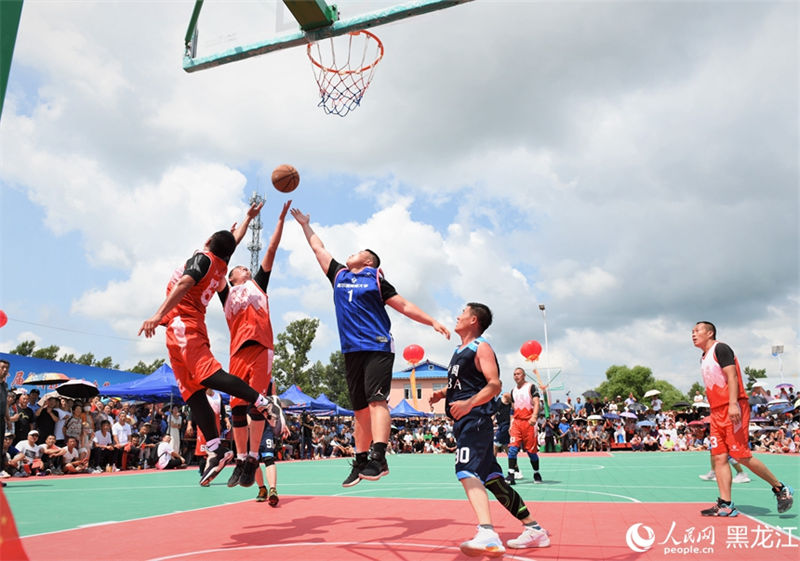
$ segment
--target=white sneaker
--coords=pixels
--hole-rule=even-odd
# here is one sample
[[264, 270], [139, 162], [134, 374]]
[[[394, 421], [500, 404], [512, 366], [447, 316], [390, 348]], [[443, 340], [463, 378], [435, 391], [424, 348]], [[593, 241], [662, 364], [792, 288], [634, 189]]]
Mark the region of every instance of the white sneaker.
[[524, 477], [521, 471], [517, 470], [515, 470], [515, 480], [522, 480]]
[[478, 531], [473, 539], [460, 544], [460, 549], [465, 555], [475, 557], [479, 556], [500, 557], [505, 553], [505, 549], [500, 538], [496, 532], [492, 530], [478, 526]]
[[10, 478], [11, 476], [10, 474], [3, 470], [4, 471], [0, 471], [0, 478]]
[[704, 474], [697, 476], [701, 479], [708, 481], [716, 481], [716, 476], [714, 470], [712, 470], [705, 474]]
[[751, 481], [751, 480], [747, 474], [743, 471], [738, 473], [733, 477], [732, 482], [735, 483], [746, 483]]
[[526, 526], [521, 534], [516, 538], [508, 540], [506, 544], [509, 548], [518, 549], [540, 547], [547, 547], [551, 544], [547, 532], [543, 529], [538, 529]]

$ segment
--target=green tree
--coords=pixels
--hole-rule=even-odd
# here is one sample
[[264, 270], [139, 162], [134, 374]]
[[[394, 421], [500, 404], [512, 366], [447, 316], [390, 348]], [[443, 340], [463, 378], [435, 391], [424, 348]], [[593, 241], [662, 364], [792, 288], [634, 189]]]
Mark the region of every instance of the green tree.
[[95, 358], [93, 353], [85, 353], [77, 358], [75, 362], [76, 364], [80, 364], [88, 366], [92, 366], [95, 362]]
[[766, 378], [766, 369], [756, 369], [746, 366], [743, 373], [745, 378], [743, 381], [745, 385], [748, 392], [752, 389], [753, 384], [760, 378]]
[[101, 360], [95, 362], [91, 365], [96, 367], [108, 369], [120, 369], [119, 364], [113, 362], [113, 360], [109, 355]]
[[639, 402], [644, 394], [644, 393], [653, 388], [656, 381], [653, 376], [651, 369], [643, 366], [635, 366], [631, 368], [621, 365], [613, 365], [606, 370], [606, 380], [596, 390], [604, 397], [608, 397], [611, 401], [618, 395], [625, 399], [631, 391]]
[[333, 401], [342, 407], [351, 409], [351, 404], [346, 379], [345, 361], [343, 355], [339, 350], [330, 355], [329, 364], [324, 365], [318, 360], [312, 367], [312, 379], [316, 380], [320, 383], [318, 389], [323, 392]]
[[165, 363], [165, 359], [162, 358], [154, 360], [151, 364], [147, 364], [140, 360], [134, 367], [128, 370], [130, 372], [144, 374], [150, 374], [159, 368]]
[[306, 393], [310, 395], [320, 386], [318, 373], [307, 367], [309, 362], [308, 356], [319, 325], [319, 319], [304, 318], [292, 322], [287, 326], [285, 331], [278, 334], [276, 338], [277, 342], [274, 350], [273, 377], [276, 385], [282, 389], [294, 384], [298, 385]]
[[[671, 409], [674, 403], [685, 400], [685, 395], [677, 388], [667, 381], [656, 379], [651, 389], [658, 389], [661, 393], [659, 396], [663, 403], [663, 409], [666, 410]], [[649, 400], [645, 400], [645, 405], [650, 405]]]
[[10, 351], [10, 354], [13, 354], [21, 356], [30, 356], [34, 350], [36, 345], [35, 341], [30, 340], [26, 340]]
[[701, 396], [705, 396], [705, 387], [703, 383], [699, 382], [694, 382], [690, 388], [687, 395], [689, 401], [691, 404], [694, 400], [694, 396], [698, 390]]
[[33, 358], [37, 358], [51, 360], [56, 360], [59, 352], [59, 347], [55, 345], [50, 345], [50, 346], [39, 349], [34, 350], [31, 355]]

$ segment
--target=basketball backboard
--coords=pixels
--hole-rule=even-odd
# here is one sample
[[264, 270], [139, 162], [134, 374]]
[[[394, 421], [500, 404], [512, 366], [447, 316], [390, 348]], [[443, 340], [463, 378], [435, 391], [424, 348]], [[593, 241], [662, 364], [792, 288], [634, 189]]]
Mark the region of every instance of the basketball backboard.
[[[337, 5], [329, 4], [322, 0], [258, 0], [254, 2], [196, 1], [185, 37], [184, 70], [188, 72], [198, 71], [283, 49], [307, 45], [324, 39], [374, 27], [462, 4], [473, 0], [416, 0], [403, 3], [374, 1], [342, 1]], [[206, 33], [206, 24], [215, 31]]]

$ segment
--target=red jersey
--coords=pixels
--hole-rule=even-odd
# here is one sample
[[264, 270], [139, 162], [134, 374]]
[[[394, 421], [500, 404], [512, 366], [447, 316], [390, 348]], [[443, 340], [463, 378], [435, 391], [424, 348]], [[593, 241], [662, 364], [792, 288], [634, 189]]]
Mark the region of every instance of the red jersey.
[[274, 349], [273, 334], [269, 312], [268, 296], [252, 278], [243, 283], [235, 286], [231, 286], [224, 306], [224, 312], [230, 331], [231, 336], [230, 355], [234, 354], [249, 340], [255, 341], [269, 349]]
[[514, 420], [528, 420], [532, 417], [533, 411], [533, 397], [539, 397], [538, 391], [532, 383], [526, 382], [520, 388], [515, 387], [511, 390], [513, 413]]
[[[167, 286], [166, 294], [169, 295], [183, 275], [188, 274], [194, 278], [196, 283], [183, 297], [179, 303], [169, 312], [162, 319], [161, 325], [168, 325], [176, 316], [180, 316], [184, 323], [205, 333], [205, 316], [207, 306], [216, 292], [226, 284], [227, 263], [210, 252], [198, 252], [183, 266], [176, 269]], [[203, 255], [211, 260], [207, 270], [202, 265]]]
[[[703, 356], [701, 360], [701, 371], [706, 389], [706, 393], [709, 405], [712, 409], [718, 407], [729, 405], [729, 391], [727, 377], [718, 361], [716, 354], [717, 346], [721, 343], [715, 342], [712, 346]], [[737, 358], [733, 355], [733, 364], [736, 368], [738, 387], [738, 400], [748, 400], [744, 387], [740, 365]], [[721, 344], [728, 348], [725, 350], [730, 350], [724, 343]], [[733, 354], [731, 349], [729, 354]]]

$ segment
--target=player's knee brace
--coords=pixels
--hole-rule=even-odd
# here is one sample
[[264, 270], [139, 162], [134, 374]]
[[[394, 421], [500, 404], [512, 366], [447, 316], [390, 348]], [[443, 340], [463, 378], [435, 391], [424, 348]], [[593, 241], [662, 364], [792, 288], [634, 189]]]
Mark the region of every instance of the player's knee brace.
[[265, 467], [268, 467], [275, 464], [275, 460], [274, 456], [266, 456], [261, 460]]
[[486, 482], [485, 486], [508, 511], [519, 520], [525, 519], [530, 513], [521, 497], [506, 481], [503, 477], [498, 477]]
[[233, 427], [245, 427], [248, 425], [247, 414], [247, 405], [238, 405], [233, 407], [231, 411], [232, 423]]
[[519, 452], [519, 447], [517, 446], [509, 446], [507, 455], [509, 459], [516, 459]]
[[264, 416], [256, 407], [251, 405], [248, 410], [248, 414], [251, 420], [256, 421], [264, 421], [266, 420]]

